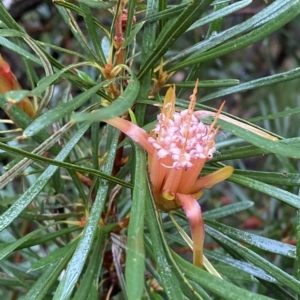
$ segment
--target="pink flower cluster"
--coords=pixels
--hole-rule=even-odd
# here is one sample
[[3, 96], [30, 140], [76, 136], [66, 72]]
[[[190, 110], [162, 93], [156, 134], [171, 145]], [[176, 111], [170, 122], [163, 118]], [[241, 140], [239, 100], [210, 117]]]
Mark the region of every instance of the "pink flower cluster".
[[216, 148], [212, 144], [215, 134], [214, 130], [210, 130], [210, 126], [203, 123], [194, 116], [193, 112], [188, 109], [180, 112], [174, 112], [171, 118], [162, 113], [158, 116], [158, 122], [152, 131], [153, 137], [149, 137], [148, 140], [157, 151], [158, 158], [164, 158], [169, 155], [173, 161], [172, 165], [166, 167], [174, 168], [178, 170], [182, 168], [186, 170], [191, 168], [194, 164], [194, 160], [201, 159], [211, 159]]

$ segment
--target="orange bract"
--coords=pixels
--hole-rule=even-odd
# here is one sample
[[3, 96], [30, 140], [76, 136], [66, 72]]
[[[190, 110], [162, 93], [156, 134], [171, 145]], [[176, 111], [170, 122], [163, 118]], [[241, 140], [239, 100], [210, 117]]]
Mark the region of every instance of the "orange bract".
[[[0, 94], [4, 94], [10, 91], [17, 90], [21, 90], [21, 87], [19, 83], [13, 73], [11, 72], [9, 64], [3, 59], [1, 55], [0, 56]], [[35, 116], [35, 110], [30, 100], [26, 97], [20, 101], [15, 103], [19, 108], [20, 108], [32, 118], [36, 117]]]

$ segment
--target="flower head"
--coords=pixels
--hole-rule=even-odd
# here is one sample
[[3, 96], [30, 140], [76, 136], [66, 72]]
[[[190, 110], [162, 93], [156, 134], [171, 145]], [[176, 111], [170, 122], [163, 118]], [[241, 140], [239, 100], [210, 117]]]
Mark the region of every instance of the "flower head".
[[186, 214], [190, 224], [193, 241], [194, 264], [202, 267], [203, 261], [204, 224], [201, 209], [196, 199], [202, 195], [204, 189], [212, 187], [215, 184], [229, 177], [233, 173], [233, 168], [229, 166], [223, 168], [211, 174], [198, 178], [201, 171], [206, 161], [212, 158], [215, 151], [215, 144], [214, 140], [218, 131], [219, 127], [214, 128], [217, 119], [220, 114], [221, 108], [216, 115], [215, 120], [211, 125], [206, 125], [199, 120], [194, 111], [196, 101], [197, 85], [198, 81], [190, 98], [190, 103], [189, 108], [180, 112], [175, 111], [175, 87], [170, 87], [166, 94], [164, 103], [161, 112], [158, 116], [158, 122], [149, 134], [141, 128], [134, 124], [126, 120], [119, 118], [108, 119], [106, 122], [118, 128], [142, 146], [148, 153], [148, 166], [150, 179], [152, 190], [156, 204], [161, 210], [168, 211], [182, 207]]
[[[149, 158], [150, 179], [157, 205], [160, 209], [167, 210], [175, 209], [182, 206], [182, 203], [177, 195], [182, 194], [188, 195], [195, 194], [199, 197], [203, 190], [207, 186], [197, 184], [198, 177], [206, 161], [212, 158], [215, 151], [215, 145], [214, 140], [219, 128], [214, 128], [215, 121], [212, 125], [207, 125], [200, 121], [194, 114], [194, 109], [196, 101], [196, 96], [197, 88], [194, 89], [188, 109], [178, 112], [175, 111], [175, 87], [171, 87], [167, 92], [162, 110], [158, 117], [158, 122], [152, 131], [148, 141], [155, 149], [153, 154]], [[230, 176], [233, 169], [228, 166], [223, 174], [225, 178], [220, 178], [223, 180]], [[217, 182], [212, 182], [211, 185]]]

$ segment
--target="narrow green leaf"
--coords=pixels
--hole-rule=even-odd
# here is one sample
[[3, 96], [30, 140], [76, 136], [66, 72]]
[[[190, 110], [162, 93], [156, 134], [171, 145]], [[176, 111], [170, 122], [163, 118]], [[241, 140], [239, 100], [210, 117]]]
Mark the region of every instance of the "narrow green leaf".
[[111, 1], [106, 2], [102, 1], [92, 0], [76, 0], [80, 3], [82, 3], [88, 6], [93, 8], [106, 9], [111, 8], [117, 4], [117, 2]]
[[[41, 237], [33, 239], [30, 240], [17, 247], [16, 250], [18, 250], [31, 247], [35, 245], [43, 244], [47, 242], [55, 239], [59, 237], [64, 236], [72, 232], [78, 231], [82, 229], [81, 228], [77, 226], [70, 226], [72, 227], [68, 227], [49, 233], [48, 231], [47, 234]], [[53, 222], [52, 225], [54, 224]]]
[[46, 256], [41, 258], [41, 259], [32, 264], [30, 269], [29, 272], [32, 271], [37, 270], [56, 263], [57, 261], [61, 260], [61, 258], [66, 256], [69, 254], [73, 253], [77, 244], [78, 241], [74, 241], [76, 242], [71, 242], [69, 243], [65, 246], [54, 250]]
[[300, 138], [295, 138], [273, 141], [258, 135], [250, 131], [245, 129], [241, 125], [237, 125], [221, 120], [217, 120], [217, 124], [221, 126], [221, 128], [232, 133], [237, 136], [249, 142], [250, 143], [266, 150], [269, 152], [292, 158], [300, 158], [300, 153], [299, 148], [300, 142]]
[[73, 300], [78, 300], [87, 299], [91, 289], [93, 289], [93, 286], [96, 280], [97, 280], [96, 276], [98, 272], [100, 272], [102, 263], [106, 237], [106, 233], [103, 232], [103, 230], [100, 230], [97, 240], [95, 243], [96, 244], [92, 254], [87, 268], [83, 276], [79, 286], [73, 298]]
[[278, 299], [292, 300], [296, 300], [298, 299], [294, 296], [294, 292], [292, 295], [286, 287], [279, 285], [277, 284], [279, 283], [272, 283], [265, 280], [260, 280], [262, 279], [258, 280], [269, 290], [272, 295], [276, 295], [277, 300]]
[[25, 287], [29, 284], [25, 281], [21, 282], [18, 280], [14, 278], [3, 273], [1, 275], [0, 282], [0, 286], [4, 288], [5, 286], [6, 288], [11, 286], [12, 287]]
[[57, 262], [45, 269], [44, 273], [43, 273], [31, 288], [28, 293], [27, 293], [23, 299], [24, 300], [44, 300], [48, 292], [53, 285], [58, 279], [59, 276], [69, 261], [70, 258], [73, 252], [73, 249], [71, 248], [68, 253], [64, 253], [66, 254], [59, 259], [61, 260]]
[[252, 157], [258, 156], [270, 153], [268, 150], [257, 147], [257, 146], [250, 145], [248, 146], [239, 147], [232, 149], [226, 150], [219, 153], [215, 153], [213, 158], [210, 162], [215, 162], [227, 160], [231, 160], [243, 158]]
[[83, 61], [88, 61], [88, 58], [86, 56], [71, 49], [67, 49], [63, 47], [58, 46], [53, 44], [40, 41], [36, 40], [37, 44], [41, 46], [41, 47], [45, 49], [46, 48], [50, 48], [58, 51], [59, 52], [65, 53], [70, 55], [73, 56], [83, 59]]
[[[72, 64], [59, 70], [59, 71], [49, 76], [46, 76], [41, 79], [37, 84], [37, 85], [31, 92], [36, 95], [40, 95], [45, 91], [48, 86], [54, 84], [56, 80], [57, 80], [63, 77], [65, 73], [66, 73], [70, 70], [72, 70], [79, 67], [89, 65], [94, 65], [93, 63], [89, 62], [79, 62], [81, 63]], [[91, 81], [90, 79], [84, 78], [83, 79], [93, 85], [95, 85], [95, 82]], [[76, 72], [80, 78], [82, 78], [81, 73], [82, 75], [81, 71], [77, 70], [76, 70]]]
[[[125, 40], [127, 39], [131, 36], [133, 23], [136, 23], [133, 21], [136, 21], [135, 15], [137, 10], [137, 0], [130, 0], [128, 1], [127, 10], [127, 21], [125, 31]], [[127, 59], [127, 50], [129, 49], [125, 49], [125, 53], [123, 62], [125, 63], [125, 56]]]
[[[231, 94], [259, 88], [266, 86], [272, 85], [278, 83], [284, 82], [296, 79], [300, 77], [300, 68], [295, 68], [295, 69], [266, 77], [257, 79], [240, 84], [236, 86], [225, 89], [215, 92], [203, 97], [196, 102], [201, 103], [209, 100], [219, 98]], [[296, 108], [294, 113], [298, 113], [300, 108]], [[284, 112], [277, 115], [281, 116], [285, 116]], [[266, 117], [262, 117], [256, 120], [264, 119]]]
[[20, 218], [29, 220], [34, 221], [58, 221], [65, 220], [68, 218], [77, 218], [83, 214], [81, 213], [62, 213], [58, 215], [59, 214], [42, 214], [44, 213], [39, 214], [39, 212], [35, 213], [32, 212], [32, 210], [28, 211], [24, 211], [20, 214]]
[[296, 107], [298, 108], [291, 109], [287, 109], [278, 113], [276, 113], [264, 116], [252, 118], [251, 118], [247, 121], [254, 122], [262, 120], [270, 120], [280, 118], [288, 117], [294, 115], [292, 114], [296, 114], [300, 113], [300, 107]]
[[151, 23], [159, 20], [168, 19], [179, 15], [186, 7], [186, 3], [181, 4], [177, 5], [176, 5], [162, 11], [157, 12], [156, 14], [151, 14], [151, 12], [148, 16], [141, 20], [143, 22]]
[[[141, 55], [141, 64], [144, 64], [147, 59], [151, 56], [152, 52], [156, 39], [156, 33], [158, 25], [155, 21], [154, 23], [146, 23], [144, 27], [142, 44]], [[148, 93], [151, 88], [152, 80], [152, 72], [149, 70], [145, 75], [140, 82], [140, 91], [138, 97], [140, 99], [148, 99]], [[143, 126], [146, 112], [146, 104], [136, 104], [136, 121], [139, 126]], [[157, 14], [159, 11], [159, 1], [155, 0], [148, 0], [147, 2], [146, 17]]]
[[289, 205], [297, 209], [300, 209], [300, 197], [289, 192], [274, 186], [269, 185], [265, 183], [249, 178], [239, 175], [233, 174], [227, 180], [233, 182], [237, 183], [250, 188], [261, 192], [277, 199], [284, 203]]
[[12, 99], [16, 102], [20, 102], [21, 101], [26, 97], [32, 96], [36, 96], [38, 95], [32, 92], [33, 91], [23, 90], [18, 90], [14, 91], [10, 91], [8, 92], [4, 95], [6, 100], [9, 101], [11, 99]]
[[139, 23], [135, 25], [130, 34], [128, 38], [126, 38], [122, 45], [122, 47], [126, 48], [136, 36], [140, 30], [141, 30], [144, 25], [145, 22], [139, 22]]
[[206, 289], [209, 290], [223, 299], [228, 300], [235, 300], [239, 299], [248, 300], [270, 300], [271, 298], [255, 293], [252, 293], [233, 284], [223, 279], [221, 279], [191, 264], [184, 260], [179, 256], [177, 254], [173, 253], [175, 260], [178, 264], [187, 277], [194, 281]]
[[112, 2], [88, 1], [78, 0], [82, 9], [82, 11], [84, 14], [84, 18], [86, 26], [88, 31], [88, 35], [92, 42], [94, 46], [96, 52], [98, 56], [98, 61], [103, 68], [106, 62], [106, 61], [101, 45], [98, 32], [97, 32], [94, 20], [93, 21], [93, 16], [89, 7], [90, 5], [91, 7], [90, 3], [97, 4], [111, 5], [111, 4], [115, 5], [116, 4]]
[[[217, 87], [223, 87], [239, 85], [240, 83], [240, 81], [236, 79], [222, 79], [218, 80], [201, 80], [198, 85], [198, 88]], [[178, 87], [189, 87], [193, 88], [195, 86], [195, 82], [193, 81], [186, 81], [182, 82], [171, 83], [168, 85], [172, 85], [175, 84], [177, 88]]]
[[[226, 7], [219, 9], [208, 15], [202, 18], [189, 27], [187, 31], [190, 31], [196, 28], [212, 22], [225, 16], [226, 16], [251, 4], [252, 0], [242, 0], [244, 1], [239, 1], [230, 5], [227, 4], [229, 3], [225, 3]], [[224, 5], [225, 4], [221, 2], [221, 4], [223, 4]]]
[[[210, 253], [206, 252], [205, 253], [206, 256], [215, 260], [233, 267], [230, 271], [236, 274], [232, 274], [233, 275], [240, 275], [240, 271], [239, 273], [238, 270], [240, 270], [248, 274], [264, 280], [267, 281], [278, 284], [278, 281], [274, 278], [261, 269], [247, 262], [242, 261], [231, 258], [229, 255], [219, 254], [220, 253], [210, 251]], [[243, 278], [236, 277], [234, 279], [240, 280]], [[230, 276], [230, 274], [226, 275], [228, 274], [220, 273], [224, 275]], [[216, 267], [218, 268], [218, 264]]]
[[[91, 144], [92, 156], [93, 168], [96, 170], [100, 169], [99, 168], [99, 162], [100, 148], [99, 150], [100, 136], [102, 135], [100, 131], [100, 128], [98, 123], [94, 122], [91, 127]], [[95, 104], [100, 101], [99, 97], [95, 96], [94, 95], [92, 102], [94, 104]]]
[[295, 275], [298, 280], [300, 280], [300, 263], [299, 259], [300, 251], [300, 212], [298, 209], [297, 213], [297, 217], [296, 234], [297, 243], [296, 246], [296, 273]]
[[[220, 17], [215, 19], [210, 22], [209, 27], [206, 34], [206, 39], [208, 39], [212, 36], [220, 32], [221, 31], [224, 19], [224, 17]], [[227, 2], [219, 2], [221, 3], [215, 2], [214, 4], [214, 8], [213, 13], [217, 13], [221, 11], [222, 9], [226, 9], [228, 7], [229, 3]], [[239, 4], [241, 2], [240, 0]]]
[[135, 177], [131, 210], [127, 238], [127, 246], [128, 246], [126, 258], [125, 275], [127, 291], [129, 299], [141, 299], [144, 288], [145, 257], [143, 235], [144, 237], [144, 227], [145, 205], [147, 185], [146, 174], [146, 161], [145, 152], [139, 146], [135, 144], [135, 157], [136, 161], [135, 166]]
[[6, 24], [7, 27], [12, 28], [19, 31], [23, 32], [23, 30], [19, 24], [13, 18], [9, 13], [3, 3], [4, 2], [0, 2], [0, 9], [1, 21]]
[[99, 299], [98, 290], [98, 282], [96, 282], [94, 281], [91, 287], [87, 300], [97, 300]]
[[271, 172], [251, 171], [243, 170], [235, 170], [235, 175], [240, 175], [246, 178], [251, 178], [256, 180], [259, 181], [273, 185], [288, 186], [300, 186], [300, 174], [296, 173], [287, 173], [283, 172], [279, 173]]
[[222, 218], [239, 212], [247, 209], [253, 206], [254, 204], [254, 202], [250, 201], [243, 201], [245, 202], [240, 202], [227, 205], [208, 211], [207, 211], [203, 213], [203, 217], [205, 217], [205, 219], [213, 219]]
[[225, 235], [230, 237], [241, 242], [246, 243], [250, 245], [263, 250], [292, 258], [296, 258], [296, 247], [292, 245], [267, 238], [250, 233], [230, 227], [214, 221], [210, 220], [206, 220], [206, 224], [211, 226]]

